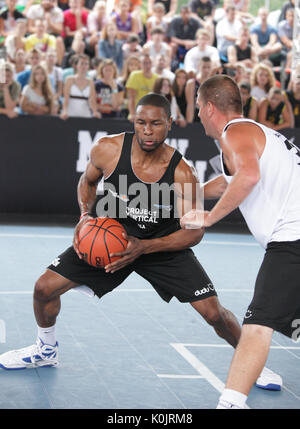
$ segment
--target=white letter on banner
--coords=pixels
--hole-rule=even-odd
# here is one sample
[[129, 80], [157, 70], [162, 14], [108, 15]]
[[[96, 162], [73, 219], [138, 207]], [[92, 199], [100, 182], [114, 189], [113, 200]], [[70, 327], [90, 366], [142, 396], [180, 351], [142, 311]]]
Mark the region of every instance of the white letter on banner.
[[86, 166], [89, 159], [91, 147], [95, 143], [102, 137], [107, 135], [107, 132], [103, 131], [101, 131], [97, 132], [93, 140], [92, 141], [91, 135], [89, 131], [79, 131], [78, 133], [79, 151], [79, 156], [77, 162], [76, 168], [76, 172], [77, 172], [81, 173], [85, 171]]

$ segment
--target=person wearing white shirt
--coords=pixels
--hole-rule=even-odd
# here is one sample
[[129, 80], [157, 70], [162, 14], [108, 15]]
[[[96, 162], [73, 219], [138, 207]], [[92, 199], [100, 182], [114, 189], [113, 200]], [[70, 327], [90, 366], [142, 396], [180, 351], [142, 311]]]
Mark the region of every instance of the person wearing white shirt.
[[218, 22], [216, 26], [217, 49], [218, 49], [221, 59], [227, 60], [227, 51], [228, 47], [234, 44], [237, 40], [239, 36], [242, 25], [241, 21], [236, 17], [236, 10], [234, 6], [231, 5], [226, 7], [226, 13], [225, 17]]
[[31, 6], [29, 8], [26, 15], [28, 20], [28, 29], [29, 33], [34, 33], [35, 29], [35, 20], [42, 19], [46, 21], [46, 32], [56, 37], [56, 44], [57, 60], [59, 64], [61, 64], [65, 51], [64, 43], [61, 34], [63, 29], [63, 25], [64, 17], [63, 12], [57, 5], [57, 0], [41, 0], [41, 4], [34, 4]]
[[203, 57], [210, 57], [215, 68], [220, 66], [220, 59], [218, 49], [214, 47], [209, 45], [210, 37], [209, 32], [204, 29], [199, 29], [196, 34], [197, 45], [189, 50], [186, 55], [184, 61], [184, 68], [189, 75], [190, 78], [195, 76], [199, 67], [199, 63]]
[[152, 70], [153, 73], [156, 74], [160, 77], [166, 78], [170, 80], [171, 84], [173, 83], [175, 76], [175, 75], [168, 67], [168, 59], [163, 55], [158, 55], [156, 59], [154, 68]]

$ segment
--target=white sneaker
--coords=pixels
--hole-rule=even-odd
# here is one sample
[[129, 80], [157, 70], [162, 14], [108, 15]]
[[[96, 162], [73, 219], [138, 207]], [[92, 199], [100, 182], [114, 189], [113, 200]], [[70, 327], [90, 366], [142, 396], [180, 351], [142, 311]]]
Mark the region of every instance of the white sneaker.
[[256, 382], [256, 386], [263, 389], [280, 391], [283, 383], [281, 376], [275, 373], [269, 369], [265, 367], [262, 372], [258, 378]]
[[36, 344], [25, 348], [10, 351], [0, 355], [0, 368], [7, 370], [15, 370], [45, 366], [58, 366], [58, 343], [54, 346], [44, 344], [40, 338], [38, 338]]

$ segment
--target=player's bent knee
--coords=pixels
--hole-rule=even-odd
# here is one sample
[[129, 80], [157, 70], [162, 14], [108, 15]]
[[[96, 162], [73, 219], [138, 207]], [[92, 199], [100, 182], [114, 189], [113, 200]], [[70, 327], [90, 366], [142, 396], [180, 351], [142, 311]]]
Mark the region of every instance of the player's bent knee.
[[51, 280], [45, 278], [45, 276], [41, 276], [36, 282], [35, 284], [34, 291], [34, 299], [38, 301], [46, 302], [50, 300], [52, 295]]
[[213, 308], [215, 309], [209, 309], [205, 312], [202, 315], [205, 320], [209, 325], [213, 326], [217, 326], [223, 323], [223, 318], [221, 312], [217, 309]]
[[268, 337], [272, 336], [273, 330], [272, 328], [266, 326], [255, 324], [244, 324], [242, 327], [242, 334], [241, 339], [245, 338], [249, 338], [251, 336], [258, 338]]
[[216, 297], [211, 297], [202, 301], [197, 301], [190, 304], [193, 306], [209, 325], [214, 326], [220, 325], [223, 321], [223, 317], [222, 308], [219, 304]]

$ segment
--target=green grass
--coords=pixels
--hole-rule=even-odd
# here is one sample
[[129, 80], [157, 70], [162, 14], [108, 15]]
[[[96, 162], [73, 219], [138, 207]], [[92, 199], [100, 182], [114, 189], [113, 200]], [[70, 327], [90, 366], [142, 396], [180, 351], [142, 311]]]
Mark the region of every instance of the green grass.
[[[249, 6], [249, 11], [252, 15], [257, 16], [258, 9], [263, 6], [265, 4], [264, 0], [249, 0], [250, 8]], [[286, 0], [269, 0], [269, 5], [270, 11], [273, 11], [281, 8], [285, 1]], [[181, 6], [188, 3], [188, 1], [186, 0], [178, 0], [178, 8], [177, 10], [179, 11]], [[147, 0], [143, 0], [143, 10], [147, 10]], [[223, 1], [221, 0], [220, 3], [219, 7], [223, 6]]]

